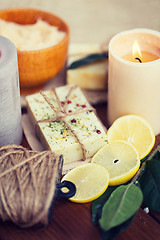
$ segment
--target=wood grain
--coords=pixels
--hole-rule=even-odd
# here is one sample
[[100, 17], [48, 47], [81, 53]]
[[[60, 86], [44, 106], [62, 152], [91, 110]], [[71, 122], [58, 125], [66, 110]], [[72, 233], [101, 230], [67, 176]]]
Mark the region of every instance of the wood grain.
[[[67, 200], [57, 199], [54, 208], [54, 213], [52, 222], [47, 228], [43, 229], [36, 229], [32, 228], [28, 229], [21, 229], [17, 227], [11, 223], [0, 223], [0, 239], [7, 240], [14, 240], [12, 239], [21, 240], [52, 240], [69, 240], [84, 240], [98, 240], [102, 239], [98, 228], [93, 226], [91, 220], [91, 203], [85, 204], [80, 204], [72, 203]], [[151, 217], [147, 214], [141, 209], [140, 209], [137, 214], [132, 223], [127, 230], [120, 234], [116, 239], [119, 240], [143, 240], [158, 240], [160, 235], [160, 225]]]

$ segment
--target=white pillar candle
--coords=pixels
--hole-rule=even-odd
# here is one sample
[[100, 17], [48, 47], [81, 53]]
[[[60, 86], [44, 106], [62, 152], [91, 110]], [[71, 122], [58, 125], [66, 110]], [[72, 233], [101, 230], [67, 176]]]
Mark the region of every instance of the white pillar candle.
[[17, 55], [17, 51], [15, 45], [8, 39], [4, 37], [0, 36], [0, 145], [16, 144], [20, 144], [22, 137], [21, 113], [20, 98], [19, 79], [18, 68]]
[[[109, 66], [108, 99], [108, 120], [110, 125], [119, 117], [128, 114], [136, 114], [141, 116], [145, 118], [151, 125], [156, 135], [160, 133], [160, 32], [152, 30], [146, 29], [135, 29], [126, 31], [116, 35], [111, 40], [109, 44]], [[142, 55], [141, 57], [142, 63], [133, 60], [130, 56], [132, 53], [132, 49], [135, 39], [139, 44]], [[132, 58], [135, 59], [135, 56]], [[139, 56], [136, 57], [140, 58]], [[127, 60], [123, 59], [126, 58]]]

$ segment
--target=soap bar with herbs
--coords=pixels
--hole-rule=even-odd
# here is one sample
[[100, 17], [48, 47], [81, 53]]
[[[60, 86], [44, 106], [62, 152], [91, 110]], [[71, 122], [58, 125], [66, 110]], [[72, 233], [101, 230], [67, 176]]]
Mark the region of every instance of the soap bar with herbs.
[[26, 101], [28, 106], [28, 110], [31, 120], [34, 124], [37, 135], [39, 139], [46, 148], [51, 150], [59, 155], [63, 154], [65, 164], [92, 157], [106, 142], [106, 131], [104, 127], [98, 118], [94, 110], [90, 105], [83, 94], [80, 88], [76, 86], [70, 85], [64, 85], [66, 86], [59, 87], [53, 90], [33, 94], [26, 97]]

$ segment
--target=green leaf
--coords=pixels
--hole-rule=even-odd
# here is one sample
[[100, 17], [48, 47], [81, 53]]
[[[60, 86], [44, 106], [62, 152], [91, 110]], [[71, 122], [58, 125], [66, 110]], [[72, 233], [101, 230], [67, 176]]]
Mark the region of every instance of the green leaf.
[[141, 192], [140, 188], [136, 186], [133, 184], [129, 184], [127, 185], [123, 185], [119, 187], [114, 191], [113, 192], [104, 206], [102, 210], [102, 214], [100, 219], [99, 222], [101, 228], [105, 231], [106, 231], [121, 224], [126, 221], [134, 215], [139, 208], [142, 202], [143, 198], [142, 192]]
[[155, 160], [160, 161], [160, 152], [158, 150], [156, 153], [152, 158], [152, 160]]
[[95, 224], [95, 227], [98, 223], [98, 221], [101, 216], [101, 211], [103, 207], [103, 206], [110, 196], [113, 191], [118, 187], [116, 186], [109, 186], [105, 192], [97, 199], [93, 201], [91, 208], [92, 212], [92, 222], [94, 226]]
[[[143, 174], [140, 178], [139, 181], [143, 194], [144, 200], [144, 204], [154, 211], [160, 212], [160, 161], [158, 160], [151, 160], [146, 162], [146, 168]], [[157, 158], [157, 155], [154, 157]]]
[[114, 237], [116, 237], [127, 228], [128, 228], [131, 223], [133, 220], [135, 216], [134, 214], [133, 216], [126, 221], [119, 225], [108, 230], [109, 231], [104, 231], [101, 229], [100, 228], [101, 235], [103, 239], [104, 240], [111, 240], [116, 238]]
[[68, 70], [70, 69], [74, 69], [82, 66], [87, 65], [99, 60], [103, 60], [108, 58], [108, 53], [106, 52], [102, 53], [97, 53], [89, 55], [86, 57], [76, 61], [71, 64], [68, 68]]

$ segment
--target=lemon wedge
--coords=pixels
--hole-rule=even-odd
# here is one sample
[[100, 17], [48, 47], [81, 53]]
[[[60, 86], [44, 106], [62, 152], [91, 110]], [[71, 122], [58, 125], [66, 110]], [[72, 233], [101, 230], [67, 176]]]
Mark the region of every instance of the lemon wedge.
[[[66, 180], [70, 181], [75, 184], [76, 188], [76, 193], [70, 200], [74, 202], [83, 203], [89, 202], [94, 200], [103, 194], [107, 188], [109, 183], [109, 176], [108, 172], [104, 167], [97, 164], [94, 164], [88, 163], [77, 167], [69, 171], [62, 179], [62, 181]], [[62, 191], [64, 192], [68, 191], [64, 188], [62, 188]]]
[[140, 156], [140, 159], [142, 159], [150, 152], [154, 145], [155, 141], [155, 137], [154, 132], [152, 128], [148, 122], [143, 118], [139, 116], [135, 115], [125, 115], [115, 120], [111, 127], [108, 130], [107, 134], [107, 138], [108, 142], [111, 142], [117, 140], [123, 140], [128, 142], [134, 145], [138, 152]]
[[95, 163], [100, 165], [106, 168], [109, 173], [109, 177], [110, 177], [109, 181], [109, 185], [119, 185], [124, 183], [128, 181], [135, 175], [139, 168], [140, 164], [139, 154], [133, 145], [127, 142], [118, 140], [119, 141], [114, 141], [110, 143], [103, 146], [92, 158], [91, 163]]

